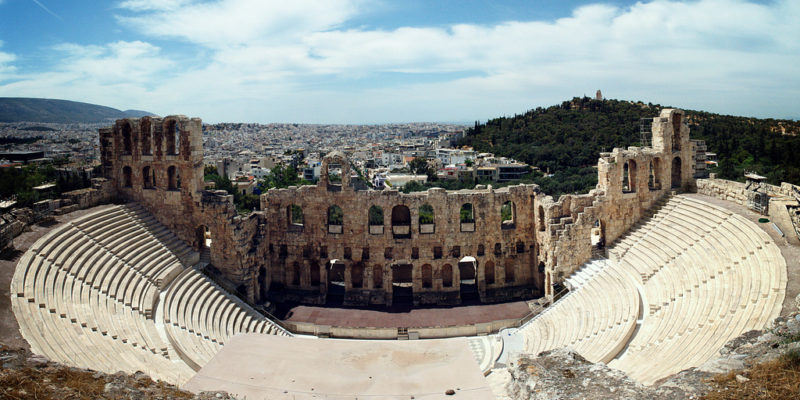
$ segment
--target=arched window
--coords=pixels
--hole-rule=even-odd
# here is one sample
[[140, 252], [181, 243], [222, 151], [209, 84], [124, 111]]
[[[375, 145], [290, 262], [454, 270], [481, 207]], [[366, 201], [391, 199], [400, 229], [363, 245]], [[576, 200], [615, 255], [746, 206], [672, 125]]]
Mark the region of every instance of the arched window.
[[372, 205], [368, 211], [368, 222], [369, 232], [372, 234], [383, 234], [383, 229], [384, 221], [383, 210], [380, 206]]
[[495, 269], [494, 264], [492, 261], [488, 261], [485, 265], [484, 270], [484, 278], [485, 282], [487, 285], [494, 284], [495, 282]]
[[460, 227], [462, 232], [474, 232], [475, 228], [475, 222], [473, 206], [471, 203], [465, 203], [461, 206], [459, 215], [460, 221]]
[[452, 287], [453, 285], [453, 273], [452, 266], [449, 264], [445, 264], [442, 268], [442, 283], [443, 287]]
[[383, 287], [383, 270], [381, 265], [375, 265], [373, 268], [373, 272], [372, 276], [373, 280], [373, 288], [378, 289]]
[[426, 203], [419, 207], [418, 211], [419, 213], [418, 221], [419, 223], [419, 230], [421, 234], [431, 234], [435, 232], [434, 215], [434, 210], [431, 205]]
[[539, 228], [538, 226], [540, 232], [544, 232], [546, 230], [545, 219], [545, 212], [541, 204], [538, 208], [538, 222]]
[[637, 164], [635, 160], [631, 159], [632, 160], [628, 160], [628, 172], [629, 192], [637, 192]]
[[122, 142], [123, 146], [122, 153], [124, 155], [130, 155], [132, 152], [132, 129], [130, 124], [128, 121], [124, 121], [122, 127]]
[[149, 118], [145, 117], [141, 119], [141, 155], [152, 155], [152, 141], [151, 122]]
[[672, 118], [672, 124], [673, 130], [672, 143], [673, 151], [681, 151], [681, 113], [673, 113]]
[[411, 233], [410, 228], [411, 222], [410, 211], [408, 207], [404, 205], [398, 205], [392, 208], [392, 230], [395, 238], [411, 238]]
[[126, 187], [132, 187], [132, 170], [130, 166], [126, 166], [124, 167], [123, 168], [123, 186]]
[[287, 214], [288, 228], [291, 230], [295, 229], [302, 230], [304, 223], [304, 218], [303, 209], [299, 206], [295, 204], [292, 204], [287, 207]]
[[383, 213], [383, 209], [377, 205], [373, 205], [369, 208], [368, 217], [369, 221], [369, 225], [374, 226], [382, 226], [384, 223]]
[[682, 170], [681, 172], [682, 165], [680, 157], [675, 157], [672, 162], [672, 169], [671, 176], [672, 180], [671, 185], [672, 188], [681, 188], [682, 184], [681, 180]]
[[485, 247], [483, 244], [479, 244], [477, 247], [477, 256], [481, 256], [485, 255]]
[[474, 216], [473, 207], [471, 203], [466, 203], [461, 206], [460, 212], [460, 219], [461, 223], [470, 223], [474, 222]]
[[652, 191], [658, 189], [656, 189], [655, 172], [654, 165], [654, 161], [649, 162], [648, 184], [648, 189]]
[[171, 119], [166, 121], [164, 125], [163, 134], [166, 139], [166, 151], [167, 155], [179, 155], [180, 129], [177, 123], [174, 119]]
[[154, 175], [150, 166], [145, 166], [142, 171], [143, 187], [146, 189], [151, 189], [155, 188], [155, 179]]
[[621, 185], [622, 191], [623, 193], [627, 193], [631, 191], [629, 169], [630, 167], [627, 161], [623, 163], [622, 180]]
[[177, 168], [174, 166], [169, 166], [167, 169], [168, 186], [168, 190], [176, 190], [179, 188], [178, 179], [178, 175]]
[[511, 201], [506, 201], [501, 207], [500, 211], [501, 217], [501, 229], [514, 229], [516, 220], [516, 215], [515, 204]]
[[328, 231], [330, 233], [338, 234], [342, 233], [343, 229], [343, 211], [339, 206], [335, 205], [331, 205], [328, 209], [327, 215]]
[[431, 265], [427, 264], [426, 264], [421, 267], [422, 281], [422, 287], [425, 288], [432, 288], [432, 284], [433, 278], [432, 269]]

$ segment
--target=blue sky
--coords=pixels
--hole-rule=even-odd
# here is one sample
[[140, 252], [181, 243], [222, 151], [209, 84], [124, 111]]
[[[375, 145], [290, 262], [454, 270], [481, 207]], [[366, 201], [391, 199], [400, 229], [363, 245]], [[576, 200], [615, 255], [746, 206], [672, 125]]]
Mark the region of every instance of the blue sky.
[[0, 96], [60, 98], [106, 105], [122, 109], [143, 109], [162, 115], [182, 113], [209, 121], [341, 123], [371, 123], [417, 121], [470, 121], [523, 112], [538, 106], [546, 106], [601, 89], [607, 98], [635, 100], [736, 115], [782, 118], [800, 118], [800, 0], [605, 1], [345, 0], [131, 0], [102, 2], [78, 0], [0, 0]]

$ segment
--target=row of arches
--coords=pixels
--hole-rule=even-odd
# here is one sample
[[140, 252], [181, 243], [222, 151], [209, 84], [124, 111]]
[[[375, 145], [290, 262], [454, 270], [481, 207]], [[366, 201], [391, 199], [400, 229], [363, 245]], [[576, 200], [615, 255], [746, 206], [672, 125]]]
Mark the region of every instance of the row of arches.
[[[385, 289], [387, 284], [394, 287], [407, 287], [413, 285], [414, 268], [413, 264], [394, 264], [387, 267], [391, 276], [385, 276], [386, 265], [381, 264], [369, 265], [363, 262], [356, 262], [348, 265], [338, 260], [331, 260], [326, 263], [327, 278], [326, 285], [331, 286], [345, 287], [349, 271], [349, 286], [354, 289]], [[441, 288], [452, 288], [456, 280], [462, 285], [477, 285], [478, 271], [478, 262], [472, 257], [464, 257], [457, 264], [458, 276], [454, 275], [454, 266], [448, 263], [435, 267], [430, 264], [424, 264], [419, 267], [420, 285], [422, 289], [432, 289], [434, 285], [434, 277], [441, 282]], [[320, 265], [316, 260], [303, 263], [293, 262], [286, 272], [286, 285], [297, 287], [302, 286], [305, 279], [311, 287], [317, 287], [323, 284]], [[498, 284], [501, 277], [506, 284], [516, 282], [516, 263], [508, 259], [499, 273], [494, 261], [487, 261], [483, 266], [482, 273], [484, 282], [488, 285]], [[383, 278], [391, 278], [388, 283]]]
[[140, 155], [153, 155], [153, 148], [161, 148], [162, 144], [165, 146], [163, 150], [166, 155], [180, 155], [180, 141], [181, 131], [177, 120], [173, 119], [168, 119], [163, 122], [161, 131], [153, 131], [152, 121], [148, 118], [141, 118], [140, 123], [139, 135], [134, 131], [130, 121], [124, 120], [121, 126], [121, 149], [120, 153], [123, 155], [132, 155], [136, 146], [137, 142], [139, 142], [138, 150]]
[[[150, 166], [143, 166], [141, 173], [141, 180], [140, 184], [143, 189], [154, 189], [158, 187], [158, 181], [156, 177], [156, 172], [154, 168]], [[176, 166], [168, 166], [166, 169], [166, 190], [179, 190], [181, 187], [181, 182], [179, 170]], [[133, 187], [133, 170], [129, 165], [122, 168], [122, 186], [128, 188]]]
[[[408, 206], [402, 205], [392, 207], [390, 223], [396, 237], [410, 236], [410, 227], [412, 223], [411, 212]], [[419, 233], [424, 234], [435, 233], [435, 210], [430, 204], [426, 203], [418, 207], [418, 225]], [[505, 201], [499, 210], [502, 229], [513, 229], [516, 224], [516, 205], [511, 201]], [[385, 223], [384, 212], [380, 206], [372, 205], [368, 210], [368, 224], [372, 233], [383, 233], [383, 229], [377, 230], [372, 227], [383, 227]], [[296, 204], [291, 204], [286, 208], [288, 225], [290, 229], [304, 226], [304, 213], [302, 207]], [[331, 205], [327, 211], [326, 222], [328, 226], [340, 226], [344, 224], [344, 213], [339, 205]], [[459, 220], [461, 224], [475, 224], [475, 212], [472, 203], [464, 203], [459, 210]], [[332, 229], [328, 228], [330, 233], [342, 233], [340, 228]]]
[[[637, 192], [638, 179], [637, 178], [638, 165], [636, 159], [630, 159], [623, 163], [623, 168], [621, 180], [622, 193], [633, 193]], [[648, 169], [648, 189], [651, 191], [662, 190], [661, 161], [660, 157], [655, 157], [649, 162]], [[670, 188], [681, 188], [681, 160], [679, 156], [672, 159]]]

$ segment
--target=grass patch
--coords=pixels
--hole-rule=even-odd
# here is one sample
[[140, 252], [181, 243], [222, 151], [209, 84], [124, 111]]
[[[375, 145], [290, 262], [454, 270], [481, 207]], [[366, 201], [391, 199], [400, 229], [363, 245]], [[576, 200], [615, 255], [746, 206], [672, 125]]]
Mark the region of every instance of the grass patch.
[[[702, 398], [709, 400], [758, 399], [797, 399], [800, 392], [800, 350], [792, 350], [782, 355], [776, 360], [754, 365], [751, 369], [740, 371], [733, 371], [727, 374], [719, 375], [711, 379], [710, 383], [716, 390], [709, 393]], [[747, 379], [741, 381], [736, 379], [737, 374]]]

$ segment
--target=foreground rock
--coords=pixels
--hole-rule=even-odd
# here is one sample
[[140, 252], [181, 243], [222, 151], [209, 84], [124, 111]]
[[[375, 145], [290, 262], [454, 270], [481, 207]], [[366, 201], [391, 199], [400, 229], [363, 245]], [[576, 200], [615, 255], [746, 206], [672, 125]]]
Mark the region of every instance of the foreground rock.
[[[756, 364], [771, 361], [790, 351], [800, 351], [800, 313], [796, 312], [788, 316], [776, 318], [769, 329], [748, 332], [728, 342], [720, 351], [718, 357], [698, 367], [686, 370], [665, 379], [652, 386], [644, 386], [627, 377], [622, 371], [612, 369], [602, 363], [592, 364], [569, 348], [563, 348], [541, 353], [538, 357], [522, 356], [508, 368], [511, 378], [505, 387], [505, 393], [498, 393], [498, 397], [516, 399], [582, 399], [599, 398], [622, 399], [685, 399], [700, 398], [716, 389], [710, 379], [718, 375], [747, 369]], [[735, 372], [737, 381], [747, 380], [746, 374]]]
[[111, 374], [69, 367], [51, 361], [22, 349], [11, 349], [0, 343], [0, 398], [7, 399], [169, 399], [225, 400], [234, 398], [223, 392], [205, 392], [198, 395], [181, 390], [174, 386], [160, 381], [156, 382], [141, 371], [131, 375], [120, 372]]

